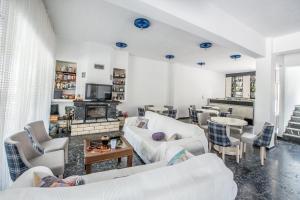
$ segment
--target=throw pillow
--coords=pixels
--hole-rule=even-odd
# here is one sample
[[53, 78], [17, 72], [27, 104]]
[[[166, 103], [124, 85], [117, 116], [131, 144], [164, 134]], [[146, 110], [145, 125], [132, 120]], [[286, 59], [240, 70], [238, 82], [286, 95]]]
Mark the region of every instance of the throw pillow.
[[136, 125], [138, 128], [147, 129], [148, 122], [149, 120], [145, 118], [139, 117], [138, 119], [137, 117], [136, 124]]
[[156, 141], [160, 141], [164, 139], [165, 137], [165, 133], [163, 132], [157, 132], [152, 134], [152, 139]]
[[166, 165], [173, 165], [187, 160], [192, 157], [193, 157], [193, 155], [185, 149], [179, 146], [172, 146], [168, 148], [167, 153], [167, 158], [168, 164]]
[[34, 174], [34, 186], [37, 187], [68, 187], [81, 185], [86, 184], [81, 176], [71, 176], [64, 179], [60, 179], [54, 176], [49, 176], [41, 177], [39, 174], [35, 173]]

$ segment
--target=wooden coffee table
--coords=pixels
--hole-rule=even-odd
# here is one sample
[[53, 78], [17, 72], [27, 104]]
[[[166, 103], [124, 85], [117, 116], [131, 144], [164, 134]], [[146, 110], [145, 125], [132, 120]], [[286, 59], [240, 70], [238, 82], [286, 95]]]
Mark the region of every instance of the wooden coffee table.
[[100, 162], [109, 160], [118, 159], [118, 162], [120, 162], [122, 157], [127, 157], [127, 166], [130, 167], [132, 166], [133, 154], [133, 148], [123, 136], [120, 136], [120, 140], [122, 141], [122, 145], [121, 145], [115, 149], [111, 149], [107, 151], [103, 152], [91, 151], [87, 151], [87, 147], [90, 146], [90, 142], [94, 140], [84, 139], [84, 161], [86, 173], [87, 174], [91, 173], [91, 166], [92, 164]]

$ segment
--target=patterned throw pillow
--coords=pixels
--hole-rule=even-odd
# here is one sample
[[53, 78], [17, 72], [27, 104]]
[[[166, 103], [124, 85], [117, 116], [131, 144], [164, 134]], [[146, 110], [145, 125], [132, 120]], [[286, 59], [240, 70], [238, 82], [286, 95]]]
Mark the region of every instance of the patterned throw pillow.
[[138, 128], [147, 129], [148, 122], [149, 120], [145, 118], [141, 117], [139, 117], [138, 119], [137, 117], [136, 124], [136, 125]]
[[157, 132], [152, 134], [152, 139], [156, 141], [160, 141], [165, 139], [165, 133], [163, 132]]
[[[167, 159], [168, 163], [167, 165], [169, 166], [180, 163], [181, 162], [185, 161], [194, 156], [193, 155], [185, 149], [181, 147], [177, 146], [176, 146], [168, 149], [168, 157]], [[171, 155], [173, 156], [170, 156]]]
[[40, 177], [38, 174], [34, 173], [34, 186], [37, 187], [68, 187], [81, 185], [86, 184], [81, 176], [71, 176], [64, 179], [60, 179], [54, 176], [50, 176]]

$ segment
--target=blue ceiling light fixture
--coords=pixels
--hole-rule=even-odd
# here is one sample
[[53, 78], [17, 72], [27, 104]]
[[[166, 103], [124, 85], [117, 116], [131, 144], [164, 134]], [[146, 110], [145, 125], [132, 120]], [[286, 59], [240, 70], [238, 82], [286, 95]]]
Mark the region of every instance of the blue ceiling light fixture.
[[206, 49], [211, 48], [213, 44], [210, 42], [204, 42], [199, 45], [200, 47], [201, 48]]
[[115, 45], [120, 48], [126, 48], [128, 45], [126, 43], [122, 42], [116, 42], [116, 44]]
[[231, 57], [229, 58], [236, 60], [242, 57], [241, 56], [240, 54], [233, 54], [229, 56]]
[[144, 18], [138, 18], [134, 20], [134, 24], [137, 28], [141, 29], [145, 29], [150, 27], [150, 25], [151, 25], [149, 20]]
[[175, 56], [171, 54], [167, 54], [166, 56], [165, 54], [165, 58], [170, 60], [175, 58]]
[[206, 64], [206, 63], [202, 61], [200, 62], [196, 63], [202, 67]]

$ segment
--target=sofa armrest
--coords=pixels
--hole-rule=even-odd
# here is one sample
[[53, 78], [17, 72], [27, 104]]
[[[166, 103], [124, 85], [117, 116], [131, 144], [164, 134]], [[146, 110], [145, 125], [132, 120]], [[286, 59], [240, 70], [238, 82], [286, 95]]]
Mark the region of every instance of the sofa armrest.
[[17, 178], [15, 182], [11, 185], [9, 189], [21, 188], [32, 187], [33, 187], [34, 173], [44, 174], [42, 175], [45, 176], [54, 176], [51, 170], [47, 167], [42, 166], [38, 166], [36, 167], [30, 168]]
[[131, 126], [136, 124], [136, 119], [137, 121], [138, 117], [129, 117], [125, 119], [124, 127], [127, 126]]

